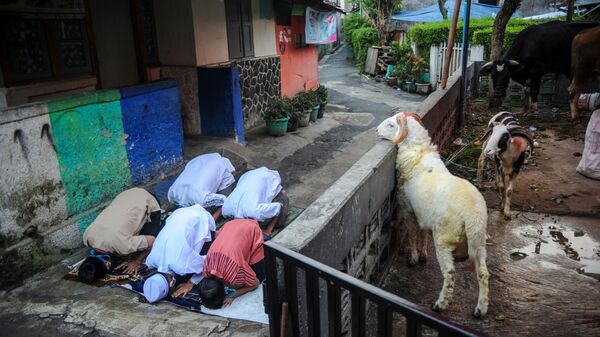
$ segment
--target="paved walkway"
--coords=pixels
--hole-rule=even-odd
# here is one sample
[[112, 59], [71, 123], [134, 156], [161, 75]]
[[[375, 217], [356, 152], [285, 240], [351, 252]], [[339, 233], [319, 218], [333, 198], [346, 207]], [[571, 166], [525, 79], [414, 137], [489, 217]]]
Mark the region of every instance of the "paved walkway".
[[323, 60], [319, 66], [319, 81], [329, 89], [329, 104], [323, 118], [307, 127], [281, 137], [275, 138], [268, 136], [263, 126], [250, 131], [246, 134], [247, 146], [242, 146], [229, 140], [199, 138], [186, 142], [185, 154], [187, 159], [208, 151], [221, 150], [238, 162], [256, 167], [264, 165], [279, 170], [282, 177], [284, 187], [288, 190], [291, 202], [298, 207], [306, 207], [333, 183], [379, 140], [372, 129], [395, 111], [415, 110], [426, 97], [396, 90], [383, 83], [376, 82], [358, 74], [355, 66], [345, 59], [345, 49], [342, 47], [335, 53]]
[[[256, 167], [265, 165], [280, 171], [292, 204], [301, 207], [306, 207], [334, 182], [378, 141], [372, 128], [389, 115], [394, 108], [414, 110], [425, 97], [399, 92], [385, 85], [365, 79], [357, 74], [354, 66], [345, 61], [343, 47], [319, 66], [321, 82], [330, 88], [330, 104], [325, 113], [325, 117], [310, 126], [277, 138], [267, 136], [263, 126], [247, 133], [248, 146], [242, 146], [230, 140], [201, 137], [186, 140], [184, 153], [187, 160], [208, 151], [218, 151], [230, 158], [238, 169], [248, 166]], [[0, 336], [169, 336], [268, 336], [268, 329], [264, 325], [188, 312], [165, 304], [153, 305], [139, 302], [137, 297], [121, 289], [97, 288], [74, 282], [60, 280], [67, 270], [66, 265], [80, 260], [84, 254], [83, 250], [76, 255], [26, 281], [24, 285], [7, 293], [0, 292]]]

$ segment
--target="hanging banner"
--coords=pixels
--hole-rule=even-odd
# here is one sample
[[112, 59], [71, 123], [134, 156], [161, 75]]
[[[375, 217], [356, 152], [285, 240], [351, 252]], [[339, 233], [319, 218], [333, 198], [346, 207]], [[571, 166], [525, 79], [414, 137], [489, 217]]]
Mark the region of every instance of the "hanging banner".
[[305, 38], [305, 44], [327, 44], [335, 42], [337, 39], [337, 13], [334, 11], [321, 12], [307, 6], [306, 11]]

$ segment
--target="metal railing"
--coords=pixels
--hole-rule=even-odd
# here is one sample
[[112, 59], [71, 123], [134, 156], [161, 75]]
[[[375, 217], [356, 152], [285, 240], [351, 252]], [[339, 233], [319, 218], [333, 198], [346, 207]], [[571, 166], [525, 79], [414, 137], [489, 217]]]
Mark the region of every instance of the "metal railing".
[[[366, 337], [366, 300], [377, 306], [377, 336], [392, 336], [393, 313], [398, 313], [406, 319], [406, 336], [421, 336], [421, 330], [423, 325], [437, 331], [439, 337], [452, 336], [485, 336], [485, 334], [458, 324], [428, 309], [423, 308], [406, 300], [298, 253], [271, 242], [265, 242], [265, 257], [267, 265], [267, 288], [266, 299], [268, 308], [271, 337], [281, 337], [281, 318], [288, 313], [283, 314], [282, 305], [285, 301], [289, 310], [292, 336], [300, 336], [301, 317], [306, 320], [307, 336], [321, 336], [321, 317], [320, 280], [326, 281], [326, 321], [328, 325], [326, 330], [328, 336], [342, 336], [342, 316], [341, 295], [343, 289], [351, 294], [351, 329], [353, 337]], [[305, 289], [306, 304], [299, 306], [299, 289]], [[298, 271], [304, 272], [304, 287], [298, 283]], [[306, 307], [302, 315], [298, 311]], [[278, 286], [283, 285], [283, 293]]]

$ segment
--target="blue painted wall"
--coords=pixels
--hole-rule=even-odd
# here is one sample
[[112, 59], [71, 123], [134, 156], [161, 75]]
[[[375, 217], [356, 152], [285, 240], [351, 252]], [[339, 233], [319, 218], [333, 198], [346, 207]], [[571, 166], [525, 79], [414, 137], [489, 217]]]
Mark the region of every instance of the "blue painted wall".
[[240, 74], [238, 69], [234, 67], [213, 67], [209, 68], [198, 68], [198, 93], [201, 118], [202, 134], [207, 136], [228, 137], [235, 136], [237, 140], [243, 142], [244, 138], [243, 127], [243, 119], [241, 93], [239, 83]]
[[142, 184], [147, 182], [162, 172], [167, 172], [182, 162], [183, 152], [183, 134], [181, 122], [181, 115], [177, 82], [169, 80], [144, 84], [120, 89], [121, 99], [121, 107], [124, 132], [126, 136], [125, 145], [129, 162], [130, 174], [134, 185]]

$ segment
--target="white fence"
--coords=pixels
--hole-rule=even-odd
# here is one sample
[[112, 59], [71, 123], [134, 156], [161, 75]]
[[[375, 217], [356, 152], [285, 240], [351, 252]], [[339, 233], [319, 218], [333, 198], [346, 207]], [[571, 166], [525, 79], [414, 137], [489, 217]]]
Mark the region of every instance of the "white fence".
[[[441, 81], [442, 71], [448, 49], [447, 43], [443, 43], [438, 46], [430, 46], [430, 82], [435, 89]], [[449, 69], [449, 77], [456, 71], [460, 71], [462, 59], [462, 48], [460, 43], [456, 43], [454, 46]], [[483, 61], [484, 57], [484, 47], [480, 45], [472, 45], [468, 51], [468, 62], [477, 61]]]

